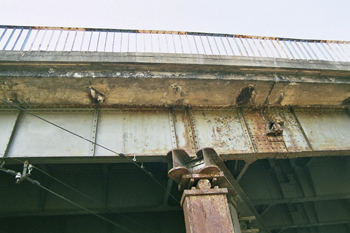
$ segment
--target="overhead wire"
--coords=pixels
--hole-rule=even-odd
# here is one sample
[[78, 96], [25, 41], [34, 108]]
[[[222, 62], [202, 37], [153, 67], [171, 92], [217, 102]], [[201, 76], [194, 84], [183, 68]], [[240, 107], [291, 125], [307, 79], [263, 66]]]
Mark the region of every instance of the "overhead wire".
[[51, 190], [43, 186], [37, 181], [27, 177], [26, 180], [27, 180], [33, 184], [62, 199], [74, 205], [95, 216], [113, 225], [123, 229], [129, 232], [134, 232], [127, 228], [105, 217], [90, 210], [78, 204]]
[[0, 98], [0, 100], [7, 104], [20, 110], [41, 120], [73, 135], [81, 139], [91, 143], [97, 146], [113, 153], [127, 160], [132, 163], [143, 171], [148, 175], [170, 196], [178, 203], [180, 204], [179, 200], [170, 193], [158, 180], [154, 178], [153, 174], [146, 169], [145, 170], [144, 166], [138, 164], [130, 158], [129, 158], [125, 155], [123, 153], [119, 153], [102, 145], [84, 137], [65, 128], [56, 124], [37, 115], [27, 110], [16, 105], [5, 100]]
[[[62, 181], [48, 173], [39, 168], [34, 165], [32, 165], [33, 168], [39, 171], [49, 177], [63, 185], [72, 190], [83, 196], [88, 199], [89, 199], [102, 206], [105, 207], [105, 205], [101, 202], [87, 195], [71, 186]], [[106, 208], [106, 210], [108, 210], [121, 216], [145, 228], [148, 228], [127, 216], [122, 214], [118, 211], [115, 210], [111, 208]], [[11, 157], [10, 158], [12, 159], [19, 162], [24, 164], [24, 162], [19, 159], [18, 159]], [[149, 229], [147, 229], [151, 231], [153, 230]]]
[[[84, 207], [78, 204], [59, 194], [49, 189], [42, 185], [41, 184], [40, 182], [34, 179], [32, 179], [28, 177], [24, 177], [24, 179], [50, 193], [81, 209], [88, 213], [89, 213], [111, 224], [127, 231], [128, 232], [134, 232], [127, 228], [111, 220]], [[2, 167], [0, 167], [0, 171], [2, 171], [12, 175], [17, 175], [17, 172], [14, 171], [9, 169], [6, 169]]]
[[[67, 129], [45, 119], [18, 106], [4, 100], [0, 98], [0, 100], [14, 107], [35, 117], [41, 120], [71, 134], [91, 143], [95, 144], [95, 145], [107, 150], [124, 158], [131, 162], [135, 165], [141, 169], [148, 175], [163, 189], [164, 189], [167, 194], [172, 197], [175, 201], [179, 203], [179, 201], [166, 189], [159, 183], [159, 181], [154, 178], [152, 173], [146, 170], [146, 169], [127, 157], [122, 153], [119, 153], [86, 138]], [[36, 169], [39, 171], [55, 180], [65, 186], [69, 188], [83, 196], [99, 204], [104, 206], [104, 204], [94, 199], [74, 188], [54, 177], [48, 173], [35, 166], [32, 167]], [[88, 209], [75, 203], [64, 197], [52, 191], [41, 185], [40, 186], [40, 187], [51, 193], [52, 193], [59, 197], [84, 210], [97, 216], [98, 217], [103, 219], [104, 217], [99, 215]], [[132, 219], [122, 214], [121, 214], [114, 210], [112, 210], [114, 212], [140, 225], [141, 224]], [[25, 162], [15, 158], [10, 158], [23, 163]], [[112, 222], [110, 220], [106, 219], [108, 222]], [[106, 208], [108, 209], [106, 210], [111, 210], [111, 209]], [[116, 224], [111, 223], [115, 226]]]

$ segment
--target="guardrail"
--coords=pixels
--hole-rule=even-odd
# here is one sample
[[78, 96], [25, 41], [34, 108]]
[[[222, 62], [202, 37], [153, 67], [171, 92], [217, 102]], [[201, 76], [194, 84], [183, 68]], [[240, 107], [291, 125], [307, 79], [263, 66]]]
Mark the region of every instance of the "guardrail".
[[292, 59], [336, 61], [350, 62], [350, 42], [346, 41], [307, 40], [284, 38], [250, 36], [226, 34], [218, 34], [172, 31], [124, 30], [110, 29], [71, 28], [41, 27], [0, 26], [0, 50], [11, 51], [74, 51], [97, 52], [130, 52], [165, 53], [196, 54], [231, 56], [266, 57]]

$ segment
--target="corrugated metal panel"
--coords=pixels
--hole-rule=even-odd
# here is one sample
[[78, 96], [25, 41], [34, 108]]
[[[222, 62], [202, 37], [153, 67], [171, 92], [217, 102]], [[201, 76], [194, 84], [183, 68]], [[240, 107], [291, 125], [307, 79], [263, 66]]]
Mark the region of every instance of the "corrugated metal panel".
[[264, 37], [224, 34], [217, 34], [186, 32], [149, 31], [131, 30], [101, 29], [69, 28], [31, 27], [7, 26], [0, 26], [0, 50], [13, 51], [78, 51], [101, 52], [139, 52], [162, 53], [199, 54], [212, 55], [278, 58], [312, 60], [339, 61], [346, 62], [350, 62], [350, 42], [344, 41], [305, 40], [285, 38]]

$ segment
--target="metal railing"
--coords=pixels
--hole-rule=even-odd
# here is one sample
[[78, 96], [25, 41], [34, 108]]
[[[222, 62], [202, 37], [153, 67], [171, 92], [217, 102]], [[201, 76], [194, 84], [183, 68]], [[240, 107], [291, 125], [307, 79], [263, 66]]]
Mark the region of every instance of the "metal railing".
[[107, 29], [71, 28], [42, 27], [0, 26], [0, 50], [13, 51], [74, 51], [97, 52], [129, 52], [162, 53], [197, 54], [212, 55], [280, 58], [291, 59], [336, 61], [350, 62], [350, 42], [344, 41], [307, 40], [284, 38], [249, 36], [225, 34], [218, 34], [187, 32], [169, 31], [125, 30]]

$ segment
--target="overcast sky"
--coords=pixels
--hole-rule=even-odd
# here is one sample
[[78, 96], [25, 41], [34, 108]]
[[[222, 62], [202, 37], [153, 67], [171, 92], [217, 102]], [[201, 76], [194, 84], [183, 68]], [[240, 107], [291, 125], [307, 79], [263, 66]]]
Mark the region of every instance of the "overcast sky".
[[54, 1], [46, 0], [0, 0], [0, 25], [38, 26], [55, 26], [123, 29], [142, 29], [188, 31], [236, 34], [311, 39], [321, 39], [350, 40], [350, 0], [264, 0], [180, 0], [83, 0], [58, 0]]

